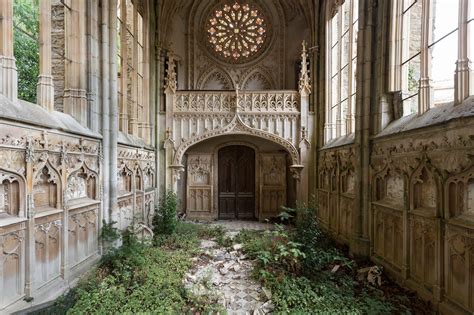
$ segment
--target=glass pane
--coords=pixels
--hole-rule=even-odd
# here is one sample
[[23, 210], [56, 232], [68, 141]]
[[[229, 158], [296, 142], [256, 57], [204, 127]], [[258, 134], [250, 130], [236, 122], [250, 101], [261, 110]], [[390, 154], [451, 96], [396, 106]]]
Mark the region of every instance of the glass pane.
[[138, 30], [138, 42], [141, 44], [143, 44], [143, 20], [141, 15], [139, 13], [138, 15], [138, 19], [137, 24]]
[[[468, 42], [468, 54], [469, 58], [471, 61], [471, 63], [474, 62], [474, 20], [468, 23], [468, 35], [469, 33]], [[474, 7], [474, 2], [473, 0], [472, 7]]]
[[[416, 0], [404, 0], [403, 3], [403, 12], [405, 12], [415, 1], [416, 3]], [[419, 2], [420, 2], [422, 1], [417, 1]]]
[[[333, 125], [333, 130], [335, 130], [336, 123], [337, 121], [338, 108], [337, 106], [332, 108], [332, 113], [331, 122]], [[335, 132], [333, 132], [333, 137], [331, 138], [335, 138]]]
[[127, 0], [126, 3], [126, 17], [127, 27], [129, 30], [129, 31], [133, 33], [134, 23], [134, 14], [133, 5], [130, 0]]
[[352, 54], [352, 58], [355, 58], [357, 55], [357, 47], [358, 29], [358, 22], [355, 22], [353, 26], [353, 39]]
[[331, 102], [333, 106], [339, 103], [339, 77], [340, 76], [336, 75], [332, 78], [331, 88], [331, 92], [332, 102]]
[[350, 55], [349, 46], [349, 32], [346, 32], [344, 36], [342, 37], [342, 41], [341, 41], [343, 46], [342, 47], [341, 63], [341, 67], [343, 67], [347, 65], [349, 61], [349, 53]]
[[350, 13], [350, 0], [348, 0], [344, 2], [342, 10], [343, 12], [343, 26], [342, 33], [344, 33], [349, 29], [349, 25], [351, 20]]
[[406, 60], [420, 52], [421, 48], [421, 37], [422, 21], [421, 17], [422, 13], [422, 6], [421, 1], [419, 1], [411, 7], [403, 16], [403, 25], [404, 47], [402, 62], [405, 62]]
[[359, 6], [359, 0], [353, 0], [353, 7], [354, 5], [353, 12], [353, 22], [356, 22], [358, 20]]
[[332, 48], [331, 65], [331, 75], [333, 75], [338, 72], [339, 68], [338, 56], [339, 44], [338, 44]]
[[352, 95], [351, 108], [351, 116], [352, 124], [351, 133], [355, 131], [355, 120], [356, 108], [355, 110], [356, 102], [356, 94], [354, 94]]
[[403, 101], [403, 116], [406, 116], [417, 113], [418, 109], [418, 94], [416, 94], [411, 97]]
[[470, 0], [469, 3], [469, 16], [468, 14], [469, 19], [474, 19], [474, 1]]
[[420, 78], [420, 56], [418, 56], [405, 63], [402, 67], [402, 97], [403, 99], [407, 98], [412, 95], [418, 93], [419, 82]]
[[453, 100], [454, 96], [454, 78], [455, 64], [457, 60], [457, 44], [458, 36], [456, 31], [436, 44], [430, 49], [431, 55], [431, 74], [430, 76], [432, 83], [434, 94], [434, 104], [449, 102]]
[[143, 47], [139, 45], [138, 48], [138, 70], [137, 68], [138, 74], [143, 74], [143, 61], [144, 63], [143, 56]]
[[341, 90], [341, 100], [345, 100], [348, 97], [349, 93], [349, 68], [347, 65], [346, 67], [342, 69], [341, 74], [342, 83]]
[[441, 38], [458, 27], [459, 0], [431, 0], [432, 10], [432, 29], [433, 35], [430, 44]]
[[346, 131], [346, 118], [348, 114], [348, 100], [346, 100], [341, 103], [341, 116], [342, 114], [341, 120], [342, 126], [341, 131], [341, 135], [343, 136], [347, 134]]
[[332, 37], [331, 46], [333, 46], [337, 43], [338, 39], [338, 28], [339, 16], [339, 12], [332, 18], [331, 23], [331, 35]]
[[357, 89], [356, 77], [357, 69], [357, 59], [353, 59], [352, 64], [352, 79], [351, 94], [355, 93]]

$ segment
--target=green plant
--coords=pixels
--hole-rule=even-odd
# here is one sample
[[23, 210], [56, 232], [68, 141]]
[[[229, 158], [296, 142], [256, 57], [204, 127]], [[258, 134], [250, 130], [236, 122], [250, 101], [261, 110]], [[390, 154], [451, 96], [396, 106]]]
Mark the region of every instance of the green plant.
[[108, 243], [112, 243], [119, 239], [120, 237], [120, 233], [118, 229], [114, 226], [117, 222], [116, 221], [112, 221], [108, 223], [104, 220], [102, 220], [102, 228], [100, 234], [100, 239], [105, 242]]
[[157, 236], [161, 234], [169, 235], [174, 233], [176, 229], [178, 223], [177, 212], [178, 199], [176, 194], [173, 191], [169, 190], [163, 194], [155, 211], [155, 214], [153, 218], [153, 230], [155, 235]]

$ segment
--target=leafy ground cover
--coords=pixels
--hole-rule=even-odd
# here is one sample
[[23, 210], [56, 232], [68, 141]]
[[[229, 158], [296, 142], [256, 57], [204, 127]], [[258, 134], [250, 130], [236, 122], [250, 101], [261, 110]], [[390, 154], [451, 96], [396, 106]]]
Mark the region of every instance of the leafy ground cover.
[[185, 274], [192, 265], [191, 258], [197, 253], [200, 240], [216, 237], [223, 233], [222, 229], [188, 223], [178, 222], [174, 233], [167, 235], [158, 235], [151, 246], [138, 242], [136, 238], [129, 233], [125, 233], [122, 238], [123, 244], [120, 248], [110, 250], [108, 254], [104, 256], [99, 266], [87, 276], [73, 289], [57, 300], [53, 306], [34, 313], [36, 314], [84, 314], [149, 313], [160, 314], [194, 313], [198, 311], [202, 313], [216, 312], [218, 307], [192, 295], [189, 291], [185, 289], [182, 281]]
[[348, 258], [347, 254], [334, 243], [329, 235], [325, 234], [321, 229], [315, 215], [315, 209], [310, 207], [301, 207], [296, 210], [287, 209], [281, 216], [286, 221], [293, 221], [289, 229], [277, 224], [275, 230], [262, 233], [251, 231], [242, 231], [234, 241], [243, 243], [244, 252], [256, 262], [254, 272], [254, 276], [272, 291], [272, 301], [275, 306], [275, 313], [310, 314], [432, 314], [431, 307], [419, 299], [413, 294], [399, 287], [385, 277], [381, 286], [374, 286], [357, 279], [357, 270], [366, 266], [363, 262], [359, 262]]

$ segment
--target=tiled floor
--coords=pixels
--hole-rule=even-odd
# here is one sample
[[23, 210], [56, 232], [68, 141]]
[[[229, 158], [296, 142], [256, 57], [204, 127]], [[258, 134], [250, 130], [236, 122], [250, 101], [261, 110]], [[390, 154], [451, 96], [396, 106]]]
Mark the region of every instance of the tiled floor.
[[[253, 266], [253, 262], [247, 259], [243, 253], [238, 250], [221, 248], [218, 244], [212, 241], [202, 241], [201, 248], [203, 252], [200, 256], [195, 258], [194, 268], [189, 272], [185, 281], [187, 287], [192, 290], [195, 294], [202, 295], [214, 296], [218, 302], [226, 309], [227, 314], [265, 314], [270, 312], [271, 308], [271, 301], [269, 301], [268, 291], [264, 291], [260, 283], [256, 282], [251, 276]], [[258, 230], [263, 230], [271, 228], [269, 224], [247, 221], [219, 221], [211, 224], [224, 226], [227, 230], [228, 236], [235, 236], [241, 229]]]

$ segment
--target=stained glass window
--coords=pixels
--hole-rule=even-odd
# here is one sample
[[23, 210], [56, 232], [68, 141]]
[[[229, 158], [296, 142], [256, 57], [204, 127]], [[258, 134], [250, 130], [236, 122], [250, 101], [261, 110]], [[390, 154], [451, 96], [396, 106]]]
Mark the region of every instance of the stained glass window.
[[254, 4], [234, 2], [230, 3], [221, 4], [212, 10], [207, 20], [205, 27], [207, 38], [207, 43], [214, 55], [223, 60], [234, 63], [242, 63], [261, 53], [263, 46], [266, 44], [268, 36], [268, 22], [260, 7]]

